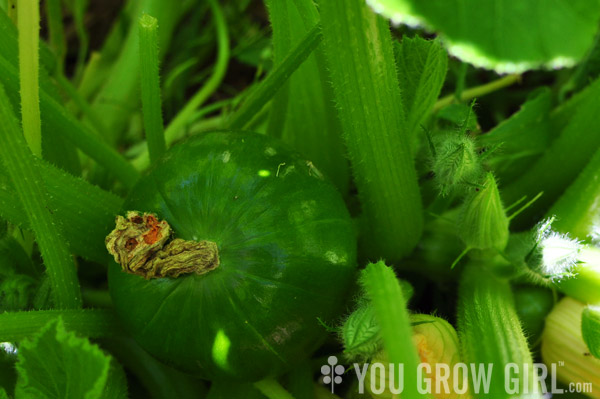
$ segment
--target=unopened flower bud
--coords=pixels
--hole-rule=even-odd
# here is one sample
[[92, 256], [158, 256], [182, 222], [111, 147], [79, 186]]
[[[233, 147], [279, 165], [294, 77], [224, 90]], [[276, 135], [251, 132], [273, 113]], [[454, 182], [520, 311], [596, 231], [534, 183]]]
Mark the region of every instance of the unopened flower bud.
[[509, 235], [509, 220], [505, 212], [494, 176], [490, 173], [488, 173], [483, 184], [483, 187], [471, 195], [465, 202], [463, 206], [463, 211], [460, 217], [459, 232], [461, 238], [468, 248], [478, 250], [494, 250], [501, 251], [507, 246]]
[[482, 170], [480, 162], [478, 158], [474, 141], [467, 136], [463, 134], [461, 135], [450, 135], [444, 138], [436, 147], [436, 153], [433, 163], [433, 170], [440, 193], [445, 196], [459, 188], [476, 182], [480, 177]]

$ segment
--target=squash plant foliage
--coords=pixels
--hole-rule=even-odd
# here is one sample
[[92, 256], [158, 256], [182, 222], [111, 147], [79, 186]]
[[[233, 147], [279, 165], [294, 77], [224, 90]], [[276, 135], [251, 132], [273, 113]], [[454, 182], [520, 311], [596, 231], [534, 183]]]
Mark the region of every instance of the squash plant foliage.
[[[0, 0], [0, 394], [0, 398], [355, 398], [360, 387], [350, 363], [380, 360], [404, 364], [406, 398], [431, 397], [417, 389], [417, 364], [442, 359], [495, 365], [488, 397], [504, 399], [539, 389], [534, 363], [566, 359], [558, 374], [559, 382], [599, 385], [600, 289], [600, 128], [596, 120], [600, 110], [600, 0], [509, 1], [325, 0], [130, 0], [126, 2]], [[503, 383], [507, 363], [519, 363], [527, 373], [508, 394]], [[474, 397], [471, 382], [462, 398]]]

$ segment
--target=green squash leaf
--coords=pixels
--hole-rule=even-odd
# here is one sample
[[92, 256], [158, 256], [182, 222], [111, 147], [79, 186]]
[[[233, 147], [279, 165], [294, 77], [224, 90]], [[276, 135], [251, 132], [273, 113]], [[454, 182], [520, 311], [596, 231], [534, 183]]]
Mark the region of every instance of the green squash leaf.
[[593, 48], [588, 52], [586, 56], [573, 71], [568, 79], [561, 87], [558, 94], [559, 102], [563, 102], [568, 96], [581, 90], [591, 81], [595, 80], [600, 74], [600, 35], [597, 35], [594, 42]]
[[598, 182], [600, 178], [600, 149], [598, 149], [586, 166], [576, 179], [553, 205], [547, 215], [556, 215], [556, 221], [554, 225], [557, 231], [564, 233], [568, 233], [573, 237], [586, 241], [596, 243], [600, 242], [600, 230], [598, 226], [600, 219], [599, 209], [600, 205], [597, 200], [600, 196], [600, 186]]
[[[66, 330], [61, 319], [50, 321], [32, 340], [24, 341], [19, 349], [17, 368], [19, 375], [15, 393], [16, 399], [27, 398], [78, 398], [93, 399], [110, 398], [125, 397], [124, 393], [126, 389], [113, 387], [113, 383], [118, 382], [119, 377], [109, 385], [108, 380], [111, 375], [119, 375], [118, 371], [110, 371], [111, 357], [103, 353], [97, 346], [90, 343], [88, 339], [78, 337], [73, 333]], [[124, 384], [124, 377], [122, 373], [120, 379]]]
[[464, 128], [465, 130], [471, 132], [480, 130], [476, 112], [473, 112], [471, 104], [454, 103], [445, 106], [438, 111], [435, 116], [439, 128], [448, 130], [450, 129], [455, 130]]
[[128, 393], [127, 378], [122, 366], [113, 358], [110, 363], [107, 380], [101, 395], [99, 399], [126, 399], [129, 397]]
[[[560, 113], [560, 116], [551, 115], [551, 131], [561, 132], [550, 144], [541, 157], [536, 160], [528, 169], [523, 170], [519, 178], [507, 183], [502, 189], [502, 196], [506, 204], [511, 204], [526, 195], [531, 198], [543, 191], [544, 195], [530, 207], [513, 220], [511, 228], [520, 229], [530, 226], [533, 221], [537, 221], [561, 195], [569, 184], [573, 182], [589, 162], [600, 145], [600, 128], [597, 122], [600, 105], [597, 100], [600, 93], [600, 78], [589, 85], [584, 92], [577, 96], [553, 113]], [[573, 112], [568, 119], [563, 119], [567, 116], [563, 114], [565, 108]]]
[[[382, 342], [379, 325], [374, 307], [367, 298], [363, 297], [358, 301], [357, 308], [346, 320], [341, 328], [341, 336], [344, 347], [344, 353], [349, 360], [367, 360], [372, 358], [378, 352], [382, 349]], [[408, 281], [402, 280], [398, 280], [406, 303], [408, 303], [414, 294], [414, 288]]]
[[0, 311], [13, 311], [25, 309], [33, 296], [36, 283], [34, 279], [29, 276], [22, 274], [13, 273], [6, 275], [0, 275]]
[[582, 332], [583, 338], [588, 347], [591, 354], [595, 357], [600, 359], [600, 307], [589, 306], [582, 312]]
[[398, 71], [398, 78], [402, 93], [402, 101], [407, 121], [408, 131], [413, 133], [413, 139], [417, 134], [420, 124], [432, 109], [444, 83], [447, 70], [447, 54], [438, 40], [430, 41], [416, 36], [412, 38], [404, 37], [401, 43], [395, 43], [395, 55]]
[[451, 54], [478, 67], [493, 69], [501, 73], [518, 73], [531, 69], [544, 67], [551, 68], [572, 66], [580, 60], [592, 46], [600, 14], [600, 2], [596, 0], [551, 0], [542, 2], [535, 0], [505, 0], [489, 1], [467, 0], [366, 0], [373, 8], [396, 23], [400, 23], [412, 26], [423, 26], [429, 30], [439, 32]]
[[344, 345], [344, 353], [350, 359], [368, 359], [377, 353], [381, 348], [382, 344], [379, 324], [376, 319], [374, 308], [368, 303], [364, 303], [355, 311], [351, 314], [342, 327], [342, 337]]
[[38, 287], [39, 272], [36, 269], [31, 259], [20, 244], [14, 237], [8, 235], [0, 239], [0, 312], [9, 311], [15, 311], [25, 309], [31, 302]]
[[549, 115], [551, 106], [551, 94], [549, 89], [544, 89], [522, 105], [520, 110], [513, 115], [496, 126], [489, 132], [478, 137], [478, 144], [483, 147], [492, 148], [499, 146], [499, 150], [494, 152], [489, 159], [489, 163], [498, 176], [499, 180], [509, 182], [516, 179], [545, 151], [549, 144], [551, 128]]

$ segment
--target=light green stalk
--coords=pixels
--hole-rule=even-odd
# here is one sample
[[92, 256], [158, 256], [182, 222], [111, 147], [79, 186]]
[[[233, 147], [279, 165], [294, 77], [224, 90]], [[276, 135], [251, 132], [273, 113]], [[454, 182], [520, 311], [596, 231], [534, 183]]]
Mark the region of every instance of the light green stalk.
[[27, 214], [31, 227], [35, 234], [53, 289], [54, 302], [57, 308], [76, 308], [81, 306], [81, 295], [74, 262], [46, 201], [47, 195], [36, 160], [27, 147], [10, 102], [2, 86], [0, 84], [0, 119], [3, 123], [0, 127], [0, 156], [11, 178], [20, 201]]
[[323, 28], [324, 48], [344, 136], [362, 205], [364, 226], [361, 240], [363, 252], [371, 259], [383, 257], [390, 261], [396, 261], [411, 252], [420, 238], [423, 226], [422, 204], [410, 144], [407, 123], [401, 104], [401, 97], [393, 52], [391, 35], [388, 23], [372, 11], [363, 0], [321, 0], [320, 6]]
[[19, 41], [19, 67], [21, 102], [21, 112], [23, 133], [28, 144], [34, 155], [41, 157], [42, 153], [41, 119], [39, 101], [39, 39], [40, 21], [39, 0], [20, 0], [19, 5], [18, 19]]
[[159, 71], [158, 52], [158, 39], [157, 35], [158, 25], [157, 19], [145, 13], [139, 21], [140, 49], [140, 63], [141, 89], [144, 124], [150, 157], [154, 165], [160, 157], [166, 150], [162, 112]]

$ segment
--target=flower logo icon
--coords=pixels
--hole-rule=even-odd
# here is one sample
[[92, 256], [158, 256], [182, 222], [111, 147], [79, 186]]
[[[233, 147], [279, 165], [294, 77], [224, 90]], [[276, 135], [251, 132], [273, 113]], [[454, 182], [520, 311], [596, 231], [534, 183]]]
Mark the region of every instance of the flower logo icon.
[[328, 365], [323, 365], [321, 368], [321, 372], [323, 376], [323, 384], [331, 384], [331, 392], [334, 393], [334, 388], [335, 384], [339, 384], [343, 381], [341, 376], [345, 371], [344, 365], [337, 365], [338, 361], [337, 356], [328, 356]]

